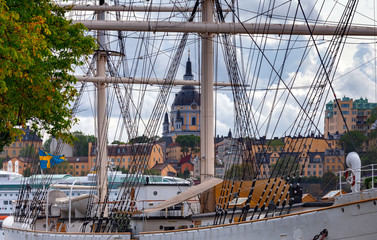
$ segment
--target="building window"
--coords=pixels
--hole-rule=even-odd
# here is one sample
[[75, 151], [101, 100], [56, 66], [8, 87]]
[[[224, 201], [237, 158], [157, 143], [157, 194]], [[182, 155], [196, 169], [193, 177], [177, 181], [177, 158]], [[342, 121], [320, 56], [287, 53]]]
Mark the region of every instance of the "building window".
[[19, 143], [19, 147], [22, 147], [22, 143]]
[[310, 171], [306, 172], [309, 174], [307, 175], [310, 175]]
[[121, 159], [124, 161], [122, 162], [125, 162], [125, 158]]
[[120, 158], [117, 158], [117, 162], [120, 162]]
[[82, 165], [82, 169], [85, 169], [85, 167], [86, 166]]
[[341, 108], [349, 108], [349, 104], [341, 104]]
[[343, 115], [349, 115], [349, 111], [342, 111]]
[[196, 125], [196, 117], [192, 117], [192, 120], [191, 125]]
[[80, 168], [79, 167], [79, 165], [76, 165], [76, 169]]

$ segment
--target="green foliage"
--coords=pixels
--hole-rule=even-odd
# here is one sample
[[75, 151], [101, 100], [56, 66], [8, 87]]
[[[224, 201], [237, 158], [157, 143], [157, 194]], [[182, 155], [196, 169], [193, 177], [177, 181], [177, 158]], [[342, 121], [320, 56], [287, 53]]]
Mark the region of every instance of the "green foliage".
[[376, 159], [377, 153], [377, 148], [376, 146], [372, 146], [368, 148], [368, 151], [366, 151], [359, 155], [361, 160], [362, 166], [365, 166], [371, 164], [376, 164], [377, 162], [377, 157]]
[[38, 156], [38, 152], [36, 148], [32, 145], [24, 147], [20, 150], [19, 156], [20, 154], [20, 157], [24, 157], [35, 158]]
[[272, 139], [274, 140], [270, 140], [267, 145], [272, 146], [270, 147], [284, 146], [284, 140], [282, 139]]
[[334, 190], [338, 188], [338, 177], [332, 172], [328, 171], [323, 174], [321, 184], [321, 189], [323, 193], [327, 193], [332, 190]]
[[49, 0], [0, 0], [0, 116], [0, 153], [3, 147], [14, 141], [24, 133], [18, 126], [24, 127], [31, 120], [33, 129], [38, 133], [42, 129], [49, 133], [68, 141], [72, 140], [72, 136], [68, 132], [70, 128], [77, 120], [71, 118], [72, 114], [70, 105], [77, 93], [73, 85], [77, 81], [71, 74], [73, 70], [73, 66], [83, 64], [83, 56], [91, 53], [96, 47], [94, 39], [85, 35], [85, 27], [81, 24], [73, 24], [64, 18], [64, 11]]
[[159, 170], [155, 169], [145, 169], [144, 172], [145, 175], [160, 175], [161, 174]]
[[54, 165], [54, 169], [53, 170], [55, 174], [68, 174], [69, 170], [69, 162], [66, 160], [56, 165]]
[[119, 145], [124, 144], [126, 143], [118, 140], [116, 140], [111, 143], [112, 144], [118, 144]]
[[367, 139], [363, 132], [357, 131], [358, 130], [354, 130], [347, 133], [346, 133], [340, 138], [339, 143], [344, 150], [346, 154], [353, 151], [360, 152], [362, 151], [362, 147], [365, 142]]
[[31, 175], [31, 169], [30, 168], [26, 168], [25, 170], [24, 168], [23, 175], [25, 177], [30, 177]]
[[43, 148], [43, 150], [48, 152], [50, 151], [50, 147], [52, 140], [53, 137], [50, 135], [50, 136], [43, 144], [42, 150]]
[[88, 143], [91, 142], [93, 143], [97, 141], [96, 140], [95, 136], [91, 135], [86, 135], [81, 132], [81, 131], [77, 131], [72, 133], [75, 138], [74, 145], [73, 143], [74, 149], [74, 156], [88, 156]]
[[253, 180], [255, 171], [251, 163], [243, 163], [239, 165], [237, 164], [233, 164], [225, 173], [225, 178], [235, 180]]
[[155, 136], [150, 138], [144, 135], [143, 136], [139, 136], [134, 138], [129, 141], [129, 143], [133, 144], [138, 143], [150, 143], [158, 141], [160, 138], [159, 136]]
[[192, 135], [179, 135], [175, 140], [175, 142], [179, 143], [180, 147], [181, 147], [181, 151], [185, 156], [189, 154], [198, 153], [200, 150], [200, 138], [201, 137], [190, 134]]

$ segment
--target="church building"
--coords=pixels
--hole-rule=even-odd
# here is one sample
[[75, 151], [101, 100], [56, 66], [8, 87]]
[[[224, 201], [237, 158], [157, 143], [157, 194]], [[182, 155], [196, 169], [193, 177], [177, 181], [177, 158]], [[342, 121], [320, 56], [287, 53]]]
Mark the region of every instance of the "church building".
[[[179, 135], [191, 135], [191, 134], [199, 136], [200, 134], [200, 95], [193, 85], [187, 85], [182, 87], [180, 91], [176, 95], [173, 103], [171, 107], [170, 118], [168, 113], [165, 114], [163, 125], [163, 137], [173, 137]], [[192, 73], [192, 66], [189, 56], [186, 65], [186, 72], [182, 79], [186, 80], [194, 80], [194, 77]]]

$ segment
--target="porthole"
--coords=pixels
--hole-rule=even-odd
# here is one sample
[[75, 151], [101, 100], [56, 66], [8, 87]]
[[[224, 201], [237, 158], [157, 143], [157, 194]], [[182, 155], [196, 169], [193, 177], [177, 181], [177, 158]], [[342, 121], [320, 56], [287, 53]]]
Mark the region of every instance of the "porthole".
[[153, 194], [155, 196], [157, 196], [158, 192], [156, 191], [154, 191]]

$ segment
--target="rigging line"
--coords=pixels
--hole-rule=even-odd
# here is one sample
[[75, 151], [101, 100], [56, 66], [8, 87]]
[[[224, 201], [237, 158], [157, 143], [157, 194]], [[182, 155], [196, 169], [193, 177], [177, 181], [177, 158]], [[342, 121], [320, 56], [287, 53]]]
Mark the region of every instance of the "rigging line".
[[[300, 103], [296, 97], [293, 93], [289, 88], [285, 82], [274, 67], [269, 60], [266, 55], [262, 52], [262, 54], [264, 58], [266, 61], [274, 71], [282, 82], [283, 84], [287, 89], [289, 93], [301, 109], [303, 109], [302, 105]], [[250, 38], [256, 45], [260, 51], [262, 51], [261, 50], [250, 33], [249, 33], [245, 27], [244, 28], [245, 32], [246, 31]], [[237, 20], [243, 25], [243, 24], [237, 16]], [[318, 131], [320, 130], [316, 127], [316, 128]], [[226, 4], [228, 2], [225, 0]], [[306, 112], [303, 113], [307, 114]], [[231, 11], [233, 11], [232, 8]]]
[[[329, 83], [330, 88], [332, 92], [336, 102], [339, 107], [342, 118], [348, 132], [350, 131], [346, 123], [345, 118], [343, 114], [339, 105], [339, 103], [336, 97], [336, 95], [331, 83], [329, 74], [326, 70], [325, 72], [326, 78]], [[323, 65], [324, 65], [322, 58], [321, 58], [319, 50], [317, 46], [315, 45], [314, 45], [320, 60], [322, 66]], [[308, 23], [307, 22], [308, 29], [310, 33], [313, 43], [315, 43], [315, 39], [312, 37], [313, 35]], [[303, 14], [305, 17], [305, 14], [301, 4], [301, 2], [302, 1], [298, 0], [298, 3]], [[355, 145], [353, 138], [350, 135], [350, 139], [352, 143], [354, 148], [356, 148]], [[343, 35], [346, 33], [344, 32], [349, 30], [349, 26], [348, 28], [344, 28], [344, 29], [342, 32]], [[355, 2], [356, 6], [354, 4], [353, 6], [355, 9], [357, 5], [357, 1], [356, 3]], [[352, 17], [351, 15], [351, 19], [353, 19], [354, 14]], [[350, 9], [351, 11], [353, 10], [351, 9]], [[350, 21], [352, 22], [352, 20]]]
[[[286, 60], [288, 57], [288, 50], [290, 41], [290, 37], [293, 35], [290, 35], [286, 52], [285, 53], [284, 59], [282, 64], [283, 64], [280, 68], [280, 73], [282, 76], [285, 65]], [[273, 108], [271, 108], [270, 114], [265, 132], [265, 136], [267, 136], [267, 135], [269, 128], [270, 123], [272, 118], [272, 114]], [[273, 107], [275, 104], [278, 92], [276, 91], [274, 95], [274, 99], [273, 99], [272, 103]], [[273, 71], [271, 71], [270, 74], [269, 83], [272, 76]], [[277, 53], [275, 56], [274, 63], [272, 64], [275, 64], [277, 56]], [[289, 12], [291, 5], [290, 3], [289, 6], [287, 13]], [[278, 81], [277, 89], [280, 85], [280, 81]], [[282, 42], [279, 42], [278, 49], [280, 48], [280, 43]], [[295, 15], [296, 17], [297, 15], [297, 9]], [[265, 98], [267, 94], [267, 90], [265, 96]], [[261, 113], [263, 109], [263, 107], [262, 106]], [[293, 22], [293, 26], [294, 24], [296, 22]], [[285, 25], [284, 23], [284, 27], [285, 29]], [[293, 31], [293, 27], [292, 30], [290, 31]], [[258, 122], [259, 124], [259, 119]]]

